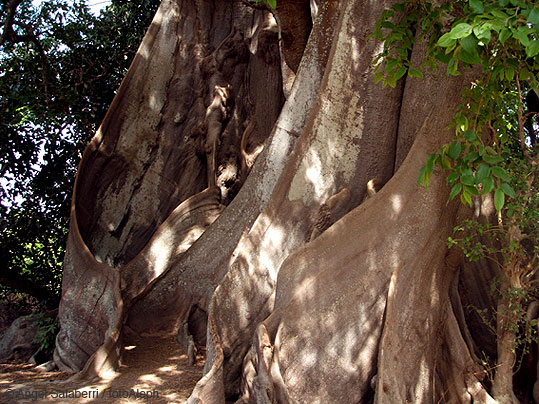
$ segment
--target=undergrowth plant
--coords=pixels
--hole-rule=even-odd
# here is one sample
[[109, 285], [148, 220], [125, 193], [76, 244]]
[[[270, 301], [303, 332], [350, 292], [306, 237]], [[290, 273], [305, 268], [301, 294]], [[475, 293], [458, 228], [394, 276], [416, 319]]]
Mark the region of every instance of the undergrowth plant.
[[39, 351], [40, 351], [48, 356], [52, 356], [52, 354], [55, 348], [55, 344], [56, 336], [59, 331], [59, 325], [57, 317], [53, 317], [49, 316], [45, 313], [41, 312], [36, 312], [32, 314], [36, 320], [37, 332], [36, 336], [34, 340], [40, 346]]

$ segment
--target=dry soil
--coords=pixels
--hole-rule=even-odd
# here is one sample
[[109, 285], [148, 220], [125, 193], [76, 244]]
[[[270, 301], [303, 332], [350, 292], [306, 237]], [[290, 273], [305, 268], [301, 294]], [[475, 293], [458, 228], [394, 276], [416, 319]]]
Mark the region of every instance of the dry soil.
[[117, 403], [121, 404], [138, 403], [162, 404], [167, 403], [181, 403], [188, 398], [197, 380], [201, 377], [204, 361], [203, 356], [199, 357], [195, 365], [189, 367], [186, 355], [182, 352], [174, 338], [139, 337], [129, 345], [125, 346], [122, 365], [116, 375], [108, 379], [88, 382], [74, 382], [69, 380], [70, 374], [59, 372], [39, 372], [30, 364], [0, 364], [0, 404], [45, 403], [85, 404], [104, 403]]

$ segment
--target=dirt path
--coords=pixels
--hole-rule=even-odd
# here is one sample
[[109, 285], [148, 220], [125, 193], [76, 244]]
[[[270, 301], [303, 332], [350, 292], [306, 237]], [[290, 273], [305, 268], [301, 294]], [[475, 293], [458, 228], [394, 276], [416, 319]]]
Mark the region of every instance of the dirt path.
[[173, 338], [151, 338], [147, 337], [138, 339], [125, 347], [123, 363], [117, 375], [111, 379], [85, 383], [68, 381], [69, 374], [58, 372], [37, 373], [31, 365], [9, 364], [0, 364], [0, 404], [45, 403], [74, 403], [78, 404], [109, 403], [150, 403], [154, 404], [181, 403], [188, 398], [196, 382], [202, 376], [203, 356], [199, 357], [196, 365], [189, 367], [186, 355], [181, 352], [177, 343]]

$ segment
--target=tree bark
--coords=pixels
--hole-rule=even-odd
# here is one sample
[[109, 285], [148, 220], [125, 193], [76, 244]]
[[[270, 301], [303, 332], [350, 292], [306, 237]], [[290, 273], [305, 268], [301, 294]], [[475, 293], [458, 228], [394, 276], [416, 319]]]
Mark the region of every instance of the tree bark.
[[[255, 28], [264, 20], [262, 11], [255, 11], [239, 2], [187, 2], [167, 0], [162, 3], [146, 36], [100, 128], [83, 155], [73, 193], [70, 239], [64, 267], [63, 296], [60, 309], [61, 328], [55, 358], [62, 370], [79, 371], [91, 355], [113, 335], [117, 338], [130, 306], [155, 283], [215, 219], [245, 179], [239, 177], [242, 136], [244, 130], [251, 123], [249, 147], [264, 144], [283, 103], [277, 34], [269, 27]], [[203, 130], [216, 86], [232, 86], [232, 100], [227, 101], [227, 118], [221, 122], [220, 145], [216, 158], [220, 181], [208, 190], [204, 153], [207, 133]], [[251, 54], [249, 50], [255, 32], [257, 45]]]
[[[381, 12], [394, 1], [367, 2], [362, 0], [323, 1], [299, 65], [293, 87], [284, 105], [277, 33], [270, 16], [239, 1], [183, 1], [164, 0], [103, 124], [84, 155], [75, 186], [60, 318], [62, 327], [54, 360], [64, 369], [83, 370], [80, 377], [98, 374], [115, 367], [125, 331], [150, 334], [177, 334], [183, 346], [207, 343], [205, 374], [192, 393], [188, 403], [259, 402], [453, 403], [494, 402], [482, 382], [482, 374], [474, 360], [475, 327], [466, 328], [455, 277], [460, 270], [465, 298], [473, 299], [490, 286], [470, 281], [460, 257], [448, 252], [446, 241], [457, 221], [472, 214], [454, 203], [446, 204], [450, 189], [436, 172], [427, 189], [416, 186], [417, 174], [429, 155], [450, 139], [447, 128], [460, 101], [460, 93], [473, 79], [474, 71], [456, 78], [437, 73], [424, 79], [406, 78], [395, 89], [374, 84], [373, 61], [382, 48], [373, 40], [366, 40]], [[239, 156], [264, 146], [246, 180], [246, 161], [239, 162], [232, 154], [239, 144]], [[420, 61], [425, 45], [416, 44], [411, 59]], [[206, 338], [187, 330], [206, 328]]]
[[522, 304], [519, 298], [512, 296], [516, 287], [520, 286], [513, 276], [515, 262], [509, 262], [505, 266], [501, 275], [500, 294], [496, 311], [496, 315], [497, 319], [496, 328], [498, 340], [497, 343], [497, 363], [493, 385], [493, 395], [500, 404], [518, 404], [519, 402], [514, 393], [513, 388], [513, 382], [514, 368], [517, 359], [516, 352], [516, 330], [518, 326], [518, 319], [515, 311], [518, 306]]
[[[320, 206], [342, 190], [342, 202], [337, 205], [331, 219], [337, 220], [364, 199], [367, 181], [377, 176], [382, 184], [392, 175], [395, 151], [398, 111], [403, 88], [385, 89], [375, 85], [369, 72], [373, 71], [372, 62], [376, 49], [373, 43], [355, 42], [352, 37], [342, 34], [342, 27], [351, 25], [355, 18], [362, 31], [356, 34], [360, 37], [368, 34], [366, 21], [375, 15], [377, 9], [362, 13], [360, 3], [345, 3], [336, 26], [337, 33], [315, 106], [267, 204], [238, 248], [233, 264], [213, 294], [210, 309], [209, 344], [209, 355], [206, 366], [207, 375], [196, 388], [191, 400], [200, 399], [211, 394], [206, 391], [223, 382], [226, 396], [236, 395], [240, 368], [249, 342], [257, 324], [272, 311], [275, 299], [275, 282], [282, 262], [291, 252], [305, 244], [317, 222]], [[380, 102], [375, 103], [361, 94], [369, 94]], [[379, 3], [377, 10], [381, 11], [384, 4]], [[213, 360], [213, 355], [220, 360]]]

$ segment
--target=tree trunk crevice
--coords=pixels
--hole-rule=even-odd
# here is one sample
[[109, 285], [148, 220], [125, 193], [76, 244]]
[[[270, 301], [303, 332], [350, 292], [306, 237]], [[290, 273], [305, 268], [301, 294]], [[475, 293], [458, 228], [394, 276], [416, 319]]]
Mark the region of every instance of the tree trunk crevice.
[[[243, 121], [251, 119], [258, 123], [256, 138], [260, 144], [268, 136], [284, 100], [280, 84], [260, 86], [267, 79], [272, 83], [280, 83], [280, 72], [277, 36], [266, 36], [258, 54], [249, 53], [244, 33], [251, 32], [252, 10], [238, 2], [218, 2], [214, 7], [203, 0], [195, 7], [178, 1], [165, 0], [161, 5], [132, 65], [101, 127], [84, 154], [74, 188], [71, 223], [72, 242], [67, 249], [86, 251], [84, 260], [66, 258], [60, 319], [62, 325], [56, 357], [62, 369], [72, 371], [80, 370], [93, 352], [99, 348], [116, 326], [107, 329], [108, 320], [100, 324], [85, 318], [94, 314], [80, 310], [80, 301], [69, 297], [84, 288], [90, 275], [97, 286], [81, 296], [87, 306], [97, 308], [96, 318], [103, 317], [129, 319], [128, 310], [147, 293], [215, 220], [222, 210], [222, 190], [207, 187], [201, 137], [193, 128], [205, 119], [206, 109], [218, 79], [223, 78], [235, 86], [234, 101], [230, 106], [234, 117], [223, 124], [217, 160], [219, 167], [238, 156], [241, 137], [239, 128]], [[102, 298], [97, 291], [99, 273], [121, 276], [120, 290], [108, 286]], [[213, 65], [209, 82], [197, 62], [209, 55]], [[142, 327], [148, 332], [170, 332], [179, 320], [176, 312], [172, 326]], [[257, 99], [259, 110], [244, 108], [241, 100], [247, 96]], [[187, 299], [184, 307], [189, 307], [197, 301]], [[244, 79], [249, 68], [252, 75], [247, 83]], [[246, 179], [237, 177], [233, 180], [239, 182]], [[82, 327], [85, 320], [89, 327]]]
[[[243, 1], [164, 0], [101, 127], [84, 154], [75, 185], [60, 314], [61, 327], [54, 359], [63, 370], [80, 371], [79, 378], [103, 374], [117, 367], [124, 331], [150, 335], [175, 334], [192, 359], [198, 343], [207, 345], [204, 373], [187, 403], [224, 403], [234, 398], [239, 403], [347, 402], [384, 404], [403, 403], [492, 403], [475, 351], [491, 352], [492, 339], [483, 335], [485, 327], [469, 307], [486, 308], [493, 302], [487, 287], [493, 270], [484, 263], [468, 264], [446, 246], [456, 224], [474, 213], [447, 201], [450, 191], [442, 175], [433, 175], [428, 189], [417, 185], [417, 176], [426, 159], [450, 139], [449, 125], [459, 104], [462, 90], [472, 82], [476, 71], [450, 78], [437, 71], [421, 80], [409, 77], [394, 88], [374, 84], [374, 62], [381, 45], [367, 39], [381, 13], [396, 1], [365, 2], [360, 0], [321, 1], [311, 30], [308, 1], [278, 2], [277, 16], [282, 33], [281, 50], [272, 15]], [[283, 94], [283, 55], [295, 74], [293, 86]], [[420, 65], [426, 45], [418, 42], [412, 52], [412, 64]], [[294, 28], [290, 44], [283, 34]], [[295, 6], [301, 8], [301, 17], [291, 12]]]

